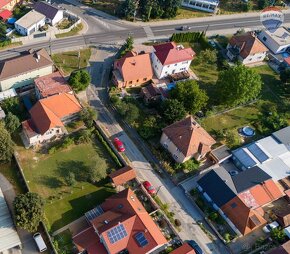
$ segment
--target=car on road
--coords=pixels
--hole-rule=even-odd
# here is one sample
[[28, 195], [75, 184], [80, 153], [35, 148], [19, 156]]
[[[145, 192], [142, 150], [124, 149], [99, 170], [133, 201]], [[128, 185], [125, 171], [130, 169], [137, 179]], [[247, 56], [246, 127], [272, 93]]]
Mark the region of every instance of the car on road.
[[122, 141], [118, 138], [114, 138], [114, 144], [118, 151], [120, 152], [124, 152], [125, 151], [125, 147]]
[[187, 243], [194, 249], [197, 254], [204, 254], [204, 253], [198, 244], [193, 240], [189, 240]]
[[273, 221], [275, 222], [270, 223], [263, 227], [263, 231], [266, 233], [270, 233], [273, 229], [279, 227], [279, 225], [277, 221]]
[[191, 27], [186, 25], [182, 26], [180, 28], [181, 31], [186, 31], [191, 29]]
[[150, 195], [152, 195], [156, 193], [156, 190], [155, 189], [149, 181], [144, 181], [143, 184], [144, 187]]

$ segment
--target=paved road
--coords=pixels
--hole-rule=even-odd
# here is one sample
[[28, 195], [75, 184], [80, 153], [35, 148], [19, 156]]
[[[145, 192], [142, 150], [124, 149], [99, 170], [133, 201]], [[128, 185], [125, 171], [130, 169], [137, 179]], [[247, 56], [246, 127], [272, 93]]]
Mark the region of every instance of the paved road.
[[[97, 55], [93, 55], [90, 61], [92, 65], [89, 69], [92, 76], [92, 81], [93, 85], [87, 90], [87, 95], [90, 101], [90, 104], [96, 108], [99, 113], [98, 122], [107, 132], [112, 137], [110, 138], [118, 137], [123, 141], [126, 147], [126, 156], [131, 161], [132, 165], [137, 171], [138, 176], [141, 181], [148, 180], [159, 190], [158, 195], [162, 201], [168, 203], [171, 210], [175, 213], [175, 217], [182, 222], [182, 229], [180, 233], [181, 238], [184, 240], [194, 239], [200, 244], [205, 251], [205, 253], [224, 254], [228, 253], [228, 252], [224, 245], [218, 241], [212, 242], [196, 223], [196, 221], [203, 219], [194, 206], [186, 197], [182, 189], [176, 186], [167, 178], [160, 178], [153, 170], [150, 164], [143, 155], [138, 148], [124, 131], [111, 114], [103, 104], [99, 96], [103, 97], [106, 89], [103, 85], [107, 79], [109, 73], [107, 69], [111, 64], [111, 60], [109, 56], [113, 54], [113, 52], [109, 53], [108, 52], [99, 50]], [[102, 62], [104, 58], [106, 62]]]

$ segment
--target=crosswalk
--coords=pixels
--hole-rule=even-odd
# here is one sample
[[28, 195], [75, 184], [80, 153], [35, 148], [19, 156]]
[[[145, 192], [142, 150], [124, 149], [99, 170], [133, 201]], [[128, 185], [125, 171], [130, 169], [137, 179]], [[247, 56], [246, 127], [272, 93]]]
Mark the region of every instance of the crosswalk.
[[144, 26], [143, 28], [148, 38], [154, 38], [154, 34], [151, 28], [149, 27], [151, 26]]

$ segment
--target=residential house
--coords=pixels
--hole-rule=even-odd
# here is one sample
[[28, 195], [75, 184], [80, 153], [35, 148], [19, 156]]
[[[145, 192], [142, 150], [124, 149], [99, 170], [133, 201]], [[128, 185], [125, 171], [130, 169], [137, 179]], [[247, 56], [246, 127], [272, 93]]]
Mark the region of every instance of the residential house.
[[169, 253], [174, 254], [196, 254], [195, 250], [187, 243], [184, 243], [184, 244], [171, 252]]
[[4, 10], [6, 9], [10, 11], [12, 11], [14, 9], [15, 5], [21, 2], [21, 0], [0, 0], [0, 10]]
[[126, 189], [112, 196], [99, 206], [85, 214], [87, 221], [91, 224], [88, 228], [73, 236], [73, 241], [77, 248], [80, 252], [85, 251], [89, 254], [104, 254], [108, 253], [112, 254], [127, 253], [149, 254], [155, 251], [167, 243], [167, 241], [164, 237], [159, 229], [136, 196], [133, 191], [129, 189]]
[[42, 14], [46, 17], [46, 23], [47, 23], [53, 26], [60, 22], [63, 18], [63, 9], [59, 8], [57, 5], [51, 4], [47, 2], [43, 1], [39, 1], [34, 5], [34, 9], [38, 12]]
[[154, 51], [151, 55], [153, 69], [156, 76], [160, 79], [168, 76], [172, 74], [184, 72], [188, 71], [191, 63], [196, 53], [190, 48], [185, 48], [181, 45], [177, 45], [173, 42], [169, 42], [161, 44], [157, 45], [154, 45]]
[[50, 96], [63, 93], [68, 93], [72, 94], [73, 92], [71, 88], [65, 79], [59, 71], [57, 71], [50, 74], [37, 78], [34, 80], [36, 95], [37, 98], [40, 99]]
[[233, 36], [230, 40], [227, 46], [227, 55], [230, 60], [233, 61], [237, 60], [246, 65], [254, 64], [257, 63], [262, 62], [265, 58], [268, 50], [264, 45], [253, 33], [249, 32], [249, 33], [242, 34]]
[[0, 20], [4, 21], [5, 23], [11, 16], [12, 18], [13, 13], [10, 11], [6, 9], [5, 9], [1, 11], [0, 12]]
[[147, 86], [146, 87], [142, 87], [140, 94], [146, 104], [155, 103], [160, 101], [162, 97], [162, 93], [160, 89], [155, 85], [157, 84], [151, 83]]
[[228, 170], [223, 165], [210, 171], [198, 180], [198, 189], [203, 195], [206, 200], [211, 203], [214, 209], [218, 211], [221, 215], [238, 235], [246, 235], [256, 229], [266, 224], [267, 222], [264, 218], [264, 211], [262, 207], [280, 198], [284, 195], [274, 180], [265, 172], [258, 167], [253, 167], [245, 171]]
[[290, 254], [290, 240], [280, 246], [271, 250], [267, 251], [266, 254]]
[[217, 9], [219, 4], [219, 0], [182, 0], [182, 6], [185, 7], [189, 8], [203, 11], [208, 12], [212, 12], [210, 13], [216, 12]]
[[46, 17], [42, 14], [34, 10], [32, 10], [26, 14], [18, 20], [16, 21], [14, 25], [17, 32], [24, 36], [26, 36], [30, 35], [39, 30], [39, 28], [43, 27], [45, 24]]
[[280, 27], [275, 30], [263, 30], [258, 34], [258, 38], [259, 38], [261, 42], [263, 42], [266, 47], [275, 55], [275, 54], [279, 54], [285, 52], [289, 49], [290, 45], [290, 33], [287, 29], [283, 27]]
[[6, 60], [0, 61], [0, 91], [5, 91], [12, 88], [22, 88], [27, 86], [33, 86], [33, 80], [38, 77], [44, 76], [53, 72], [53, 62], [48, 54], [45, 49], [41, 49], [33, 52], [29, 52], [26, 54], [21, 56]]
[[113, 81], [115, 85], [119, 88], [138, 86], [146, 83], [150, 81], [153, 76], [153, 72], [151, 64], [150, 53], [138, 54], [132, 51], [123, 56], [121, 59], [115, 61], [114, 65], [113, 76]]
[[109, 175], [114, 185], [117, 186], [123, 185], [128, 182], [136, 178], [136, 174], [134, 169], [133, 168], [129, 166], [126, 166], [113, 172]]
[[216, 143], [214, 139], [194, 120], [191, 115], [183, 120], [172, 124], [164, 128], [160, 141], [161, 145], [169, 151], [176, 162], [182, 163], [192, 158], [199, 160], [203, 159], [211, 150], [211, 146]]
[[22, 134], [21, 136], [24, 144], [27, 148], [43, 143], [47, 141], [61, 136], [67, 133], [64, 125], [75, 119], [79, 116], [78, 115], [82, 108], [75, 96], [72, 94], [64, 93], [51, 96], [40, 100], [33, 106], [29, 112], [31, 117], [29, 120], [22, 122]]

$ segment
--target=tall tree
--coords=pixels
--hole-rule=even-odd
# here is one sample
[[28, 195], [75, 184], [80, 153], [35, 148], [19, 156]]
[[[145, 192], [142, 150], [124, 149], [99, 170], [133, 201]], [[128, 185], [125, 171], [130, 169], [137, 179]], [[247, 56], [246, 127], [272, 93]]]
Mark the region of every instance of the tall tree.
[[167, 124], [171, 124], [175, 122], [183, 119], [186, 115], [186, 111], [182, 103], [183, 102], [180, 102], [176, 99], [167, 99], [169, 100], [165, 100], [162, 104], [162, 113], [163, 117]]
[[135, 0], [125, 0], [121, 5], [118, 11], [119, 16], [128, 19], [128, 20], [133, 18], [136, 10], [136, 4]]
[[150, 117], [145, 118], [143, 122], [138, 129], [139, 134], [145, 139], [148, 139], [154, 137], [158, 132], [158, 125], [156, 117], [152, 116], [148, 116]]
[[7, 130], [11, 133], [13, 133], [17, 130], [20, 125], [20, 122], [17, 116], [14, 115], [10, 112], [8, 112], [7, 116], [5, 118], [5, 126]]
[[262, 82], [261, 77], [256, 71], [245, 66], [240, 64], [232, 67], [219, 73], [219, 76], [216, 85], [216, 92], [221, 104], [228, 106], [235, 106], [247, 102], [256, 98], [260, 93], [262, 86]]
[[91, 107], [86, 107], [81, 111], [80, 116], [81, 120], [84, 121], [84, 122], [87, 127], [88, 128], [92, 128], [93, 126], [93, 121], [96, 120], [97, 116], [97, 112]]
[[89, 74], [87, 70], [79, 70], [72, 73], [71, 74], [69, 78], [69, 83], [72, 87], [75, 92], [79, 92], [85, 90], [88, 86], [91, 80], [90, 74]]
[[3, 123], [0, 123], [0, 163], [4, 163], [10, 161], [12, 157], [13, 153], [13, 148], [14, 144], [11, 138], [10, 134], [5, 128]]
[[195, 80], [187, 80], [185, 81], [179, 82], [176, 84], [176, 88], [172, 89], [170, 92], [170, 96], [172, 99], [176, 99], [183, 104], [184, 107], [187, 112], [191, 114], [194, 114], [201, 110], [202, 108], [206, 106], [208, 99], [208, 97], [205, 91], [199, 88], [199, 86]]
[[162, 7], [164, 12], [162, 17], [165, 18], [174, 18], [177, 14], [179, 8], [181, 4], [181, 0], [159, 0], [159, 3]]
[[128, 107], [125, 115], [125, 119], [128, 123], [132, 124], [133, 122], [139, 118], [139, 110], [137, 106], [131, 103], [128, 103], [127, 105]]
[[19, 194], [15, 199], [13, 203], [14, 204], [15, 216], [16, 225], [30, 232], [35, 232], [37, 229], [40, 222], [43, 218], [43, 214], [44, 214], [43, 210], [44, 206], [44, 200], [38, 195], [40, 194], [34, 193], [29, 192], [25, 194]]

